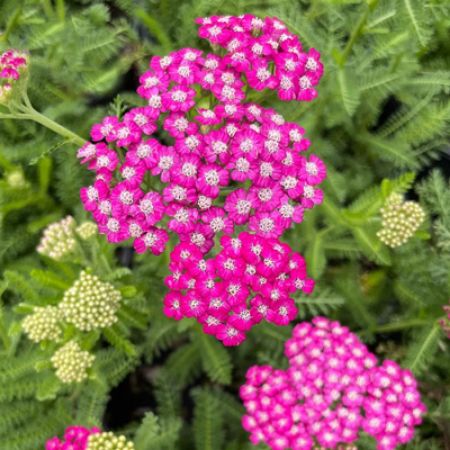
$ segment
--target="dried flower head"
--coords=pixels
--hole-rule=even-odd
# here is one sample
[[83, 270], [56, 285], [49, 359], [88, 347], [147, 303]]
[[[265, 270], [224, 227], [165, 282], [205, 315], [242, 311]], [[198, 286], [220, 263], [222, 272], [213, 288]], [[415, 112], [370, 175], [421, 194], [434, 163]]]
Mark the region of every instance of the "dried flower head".
[[43, 235], [37, 249], [38, 252], [53, 259], [58, 260], [62, 259], [74, 251], [76, 244], [74, 233], [76, 222], [72, 216], [67, 216], [67, 217], [58, 222], [50, 224], [44, 231]]
[[82, 331], [89, 331], [108, 327], [114, 324], [117, 320], [116, 312], [120, 306], [121, 294], [112, 284], [102, 281], [95, 275], [82, 271], [72, 287], [65, 291], [63, 298], [59, 305], [66, 321], [75, 325], [75, 327]]
[[34, 312], [25, 318], [22, 323], [22, 327], [26, 334], [28, 335], [29, 339], [35, 342], [40, 342], [45, 340], [56, 341], [61, 337], [61, 329], [58, 325], [62, 318], [62, 313], [56, 306], [47, 306], [45, 307], [38, 307], [34, 308]]
[[78, 343], [74, 341], [70, 341], [55, 352], [51, 359], [52, 364], [56, 370], [56, 376], [64, 383], [70, 384], [71, 383], [78, 383], [87, 378], [87, 371], [92, 365], [95, 359], [95, 357], [88, 352], [81, 349]]
[[399, 194], [394, 193], [389, 196], [380, 212], [382, 217], [382, 228], [377, 234], [380, 240], [386, 245], [393, 248], [403, 245], [412, 237], [425, 219], [425, 213], [418, 203], [411, 201], [404, 201], [403, 197]]

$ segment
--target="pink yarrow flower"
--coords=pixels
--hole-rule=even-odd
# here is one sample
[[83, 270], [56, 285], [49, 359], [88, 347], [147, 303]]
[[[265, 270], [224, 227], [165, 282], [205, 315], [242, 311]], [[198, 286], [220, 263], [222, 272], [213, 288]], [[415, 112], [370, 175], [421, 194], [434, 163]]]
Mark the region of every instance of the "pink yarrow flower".
[[[292, 337], [285, 342], [285, 353], [290, 365], [285, 371], [268, 366], [253, 366], [247, 371], [245, 384], [240, 387], [240, 396], [247, 411], [242, 420], [243, 428], [250, 433], [250, 441], [255, 444], [263, 442], [273, 449], [296, 449], [313, 450], [316, 442], [325, 448], [338, 449], [357, 440], [361, 430], [372, 436], [376, 441], [378, 450], [391, 450], [411, 440], [414, 434], [414, 427], [420, 424], [425, 410], [418, 391], [416, 381], [410, 371], [402, 369], [397, 363], [388, 360], [378, 365], [375, 357], [357, 337], [341, 324], [323, 317], [315, 317], [311, 322], [302, 322], [294, 327]], [[269, 317], [274, 311], [269, 310]]]
[[[289, 247], [275, 239], [266, 239], [256, 235], [243, 232], [236, 238], [225, 235], [221, 240], [222, 250], [215, 256], [205, 260], [203, 253], [194, 243], [186, 241], [177, 245], [171, 255], [170, 267], [172, 274], [164, 281], [170, 290], [165, 299], [166, 314], [177, 319], [184, 317], [195, 317], [206, 333], [211, 334], [228, 346], [239, 345], [245, 338], [247, 332], [264, 318], [277, 325], [286, 325], [296, 317], [297, 309], [291, 296], [297, 289], [295, 285], [297, 277], [303, 277], [303, 283], [309, 283], [305, 271], [301, 272], [298, 261], [303, 261], [302, 257], [293, 253]], [[173, 309], [173, 299], [181, 299], [180, 308]]]

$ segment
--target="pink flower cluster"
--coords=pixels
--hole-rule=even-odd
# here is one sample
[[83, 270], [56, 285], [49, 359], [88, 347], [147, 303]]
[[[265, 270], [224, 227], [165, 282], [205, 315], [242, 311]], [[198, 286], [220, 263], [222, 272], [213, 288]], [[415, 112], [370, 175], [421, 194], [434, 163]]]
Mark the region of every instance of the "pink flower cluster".
[[311, 208], [322, 201], [322, 191], [316, 187], [326, 176], [324, 163], [314, 155], [307, 157], [302, 154], [310, 145], [299, 125], [288, 122], [274, 110], [245, 102], [244, 83], [241, 78], [242, 71], [233, 65], [229, 57], [203, 53], [195, 49], [185, 48], [163, 57], [152, 57], [149, 70], [141, 76], [138, 92], [147, 102], [147, 106], [130, 109], [121, 120], [112, 116], [93, 126], [91, 133], [92, 143], [87, 143], [78, 152], [79, 158], [97, 175], [94, 184], [81, 190], [81, 197], [86, 210], [91, 211], [102, 233], [112, 242], [120, 242], [132, 238], [137, 252], [151, 251], [156, 254], [162, 253], [169, 236], [167, 229], [177, 234], [181, 241], [194, 243], [204, 254], [212, 247], [214, 236], [219, 233], [231, 235], [237, 226], [244, 226], [255, 233], [267, 238], [279, 237], [291, 224], [302, 221], [304, 209]]
[[0, 100], [4, 97], [11, 91], [12, 87], [12, 83], [20, 78], [20, 73], [21, 69], [27, 65], [27, 58], [26, 54], [10, 49], [0, 55]]
[[93, 434], [99, 433], [102, 431], [95, 427], [90, 429], [80, 426], [74, 426], [76, 425], [67, 427], [65, 431], [63, 440], [61, 441], [58, 437], [54, 437], [50, 439], [46, 442], [45, 450], [84, 450], [87, 448], [89, 436]]
[[442, 329], [446, 334], [449, 339], [450, 339], [450, 304], [443, 307], [446, 317], [440, 319], [439, 323]]
[[263, 19], [248, 14], [239, 17], [227, 16], [217, 16], [196, 19], [199, 26], [199, 36], [208, 40], [213, 46], [220, 46], [226, 50], [225, 61], [240, 73], [245, 75], [248, 85], [255, 90], [269, 89], [277, 91], [279, 98], [285, 101], [291, 100], [310, 101], [316, 97], [317, 93], [314, 88], [321, 79], [323, 72], [323, 66], [320, 60], [320, 55], [314, 48], [305, 53], [297, 36], [289, 32], [285, 24], [276, 18], [267, 17]]
[[313, 280], [307, 278], [305, 262], [302, 256], [293, 252], [289, 246], [276, 239], [265, 239], [258, 235], [243, 232], [236, 239], [225, 235], [221, 239], [222, 250], [215, 256], [207, 260], [197, 246], [189, 243], [182, 243], [176, 246], [171, 255], [170, 267], [171, 275], [164, 280], [170, 290], [164, 300], [164, 311], [166, 315], [177, 320], [187, 317], [192, 317], [202, 324], [205, 333], [213, 335], [227, 346], [234, 346], [242, 343], [250, 329], [264, 319], [277, 325], [286, 325], [296, 317], [297, 309], [290, 295], [299, 290], [309, 294], [314, 286]]
[[289, 369], [281, 370], [268, 366], [253, 366], [247, 371], [246, 382], [239, 390], [247, 412], [243, 419], [243, 426], [250, 434], [250, 439], [253, 443], [264, 442], [274, 449], [310, 450], [316, 445], [335, 450], [339, 444], [352, 443], [358, 439], [360, 429], [376, 438], [378, 450], [391, 450], [412, 439], [415, 426], [421, 423], [425, 408], [421, 401], [415, 378], [410, 371], [402, 369], [397, 363], [387, 360], [377, 366], [377, 359], [358, 338], [345, 327], [326, 318], [316, 316], [311, 323], [305, 322], [299, 324], [294, 328], [292, 338], [285, 342], [285, 354], [289, 361]]

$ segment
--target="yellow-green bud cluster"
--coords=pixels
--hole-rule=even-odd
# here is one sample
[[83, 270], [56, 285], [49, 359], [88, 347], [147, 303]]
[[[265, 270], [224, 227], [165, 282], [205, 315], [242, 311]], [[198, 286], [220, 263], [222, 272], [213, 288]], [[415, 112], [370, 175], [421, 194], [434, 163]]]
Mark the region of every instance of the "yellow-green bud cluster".
[[126, 439], [124, 435], [118, 436], [115, 435], [111, 432], [103, 432], [101, 433], [91, 434], [88, 439], [86, 450], [135, 450], [134, 444]]
[[56, 370], [56, 376], [64, 383], [68, 384], [81, 382], [87, 378], [87, 371], [92, 365], [95, 359], [95, 357], [88, 352], [82, 350], [76, 341], [70, 341], [55, 352], [51, 359], [52, 364]]
[[10, 187], [14, 189], [19, 189], [27, 187], [27, 182], [24, 177], [23, 172], [20, 170], [14, 170], [7, 174], [6, 179], [7, 182]]
[[380, 212], [382, 217], [382, 229], [378, 231], [377, 236], [384, 244], [392, 248], [400, 246], [407, 242], [414, 234], [420, 226], [425, 217], [425, 213], [418, 203], [411, 201], [405, 201], [401, 195], [393, 193], [389, 196]]
[[63, 314], [66, 321], [75, 325], [75, 327], [82, 331], [90, 331], [96, 329], [108, 327], [117, 321], [116, 313], [120, 305], [121, 296], [120, 292], [109, 283], [103, 282], [96, 276], [83, 271], [82, 272], [71, 288], [66, 291], [62, 300], [59, 306]]
[[86, 240], [87, 240], [96, 235], [98, 231], [97, 225], [94, 222], [90, 221], [86, 221], [82, 223], [76, 228], [76, 232], [80, 237], [81, 239]]
[[22, 323], [22, 327], [26, 334], [28, 335], [29, 339], [35, 342], [40, 342], [45, 340], [54, 341], [58, 341], [61, 336], [61, 330], [58, 324], [62, 317], [62, 313], [57, 307], [51, 306], [47, 306], [45, 307], [36, 307], [33, 313], [25, 318]]
[[43, 236], [37, 248], [38, 252], [51, 258], [56, 260], [60, 260], [72, 252], [76, 246], [74, 231], [76, 223], [73, 217], [67, 215], [67, 217], [58, 222], [49, 225], [44, 231]]

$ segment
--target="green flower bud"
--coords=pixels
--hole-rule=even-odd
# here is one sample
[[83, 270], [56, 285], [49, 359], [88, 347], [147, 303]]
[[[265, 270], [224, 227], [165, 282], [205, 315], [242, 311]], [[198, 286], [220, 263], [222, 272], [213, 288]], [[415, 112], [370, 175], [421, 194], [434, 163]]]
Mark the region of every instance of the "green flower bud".
[[9, 186], [14, 189], [19, 189], [27, 187], [27, 182], [21, 170], [15, 170], [7, 174], [6, 180]]
[[377, 236], [384, 244], [392, 248], [400, 246], [406, 243], [414, 234], [420, 226], [425, 218], [425, 213], [418, 203], [411, 201], [405, 201], [401, 195], [397, 194], [391, 194], [380, 211], [382, 218], [382, 229], [378, 231]]
[[87, 371], [92, 365], [95, 359], [94, 355], [91, 355], [89, 352], [81, 350], [80, 346], [74, 341], [70, 341], [55, 352], [51, 359], [53, 366], [56, 370], [56, 375], [62, 382], [67, 384], [72, 383], [78, 383], [87, 378]]
[[74, 234], [74, 230], [76, 223], [73, 217], [69, 216], [60, 221], [49, 225], [44, 231], [43, 236], [37, 248], [38, 252], [51, 258], [59, 261], [72, 252], [76, 246], [76, 242]]
[[89, 331], [108, 327], [112, 325], [117, 321], [116, 312], [120, 306], [121, 296], [120, 292], [109, 283], [103, 282], [96, 276], [82, 271], [77, 281], [65, 293], [59, 307], [63, 314], [66, 321], [75, 325], [75, 327], [82, 331]]
[[62, 313], [57, 307], [51, 306], [45, 307], [36, 307], [33, 313], [25, 318], [22, 323], [22, 327], [26, 334], [28, 335], [29, 339], [35, 342], [40, 342], [45, 340], [54, 341], [58, 341], [61, 336], [61, 330], [59, 326], [59, 323], [62, 318]]
[[86, 240], [94, 236], [98, 233], [98, 229], [96, 224], [90, 221], [86, 221], [82, 223], [76, 228], [76, 232], [80, 237], [81, 239]]
[[115, 435], [111, 432], [103, 432], [90, 435], [88, 439], [86, 450], [135, 450], [134, 444], [126, 439], [124, 435], [118, 436]]

